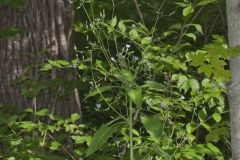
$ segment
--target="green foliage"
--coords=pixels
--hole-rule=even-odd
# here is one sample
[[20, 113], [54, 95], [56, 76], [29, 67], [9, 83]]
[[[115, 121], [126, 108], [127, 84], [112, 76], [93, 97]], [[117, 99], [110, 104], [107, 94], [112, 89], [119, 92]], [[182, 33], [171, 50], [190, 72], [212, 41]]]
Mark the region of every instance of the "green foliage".
[[[208, 23], [210, 18], [205, 16], [204, 24], [201, 19], [200, 11], [204, 8], [210, 8], [211, 12], [215, 12], [217, 0], [188, 1], [182, 0], [166, 1], [151, 0], [147, 3], [141, 0], [141, 6], [146, 23], [140, 23], [137, 17], [139, 13], [133, 13], [134, 6], [128, 1], [98, 1], [75, 0], [74, 4], [76, 8], [76, 21], [74, 28], [76, 35], [76, 58], [72, 60], [48, 60], [41, 68], [39, 73], [48, 75], [53, 71], [75, 72], [78, 77], [77, 81], [69, 81], [65, 76], [53, 78], [47, 82], [34, 81], [27, 78], [18, 81], [26, 85], [21, 94], [30, 99], [41, 94], [44, 89], [48, 88], [53, 95], [58, 95], [57, 89], [62, 87], [70, 92], [76, 87], [80, 90], [83, 109], [83, 116], [76, 113], [64, 118], [53, 114], [53, 110], [42, 108], [38, 110], [27, 109], [21, 112], [6, 112], [8, 107], [1, 107], [0, 120], [0, 135], [5, 153], [0, 151], [0, 157], [7, 159], [67, 159], [112, 160], [117, 159], [130, 160], [159, 160], [180, 159], [193, 160], [216, 159], [221, 160], [230, 158], [229, 139], [228, 107], [225, 103], [226, 84], [230, 77], [228, 66], [228, 60], [238, 49], [229, 48], [223, 36], [213, 34], [211, 42], [202, 39], [208, 39], [212, 29], [206, 33]], [[123, 2], [126, 9], [123, 12]]]

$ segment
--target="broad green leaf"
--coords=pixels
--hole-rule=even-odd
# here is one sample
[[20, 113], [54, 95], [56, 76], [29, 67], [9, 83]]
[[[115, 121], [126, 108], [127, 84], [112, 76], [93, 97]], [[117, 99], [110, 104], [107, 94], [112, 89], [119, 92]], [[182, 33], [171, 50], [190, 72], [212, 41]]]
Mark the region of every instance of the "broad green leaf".
[[221, 115], [217, 113], [215, 113], [211, 116], [213, 116], [213, 118], [216, 122], [220, 122], [221, 120]]
[[187, 3], [180, 2], [176, 2], [174, 3], [181, 7], [186, 7], [190, 5]]
[[184, 35], [186, 36], [193, 39], [195, 42], [196, 40], [196, 35], [192, 33], [188, 33]]
[[112, 28], [113, 27], [114, 28], [115, 27], [117, 23], [117, 19], [116, 16], [111, 20], [110, 24]]
[[195, 27], [196, 31], [197, 31], [202, 34], [203, 34], [202, 26], [199, 24], [190, 24], [190, 25]]
[[134, 40], [139, 40], [140, 38], [140, 37], [136, 29], [132, 29], [129, 33], [130, 37]]
[[143, 37], [145, 38], [141, 39], [141, 44], [143, 45], [147, 45], [151, 44], [152, 40], [152, 37]]
[[189, 5], [189, 6], [183, 9], [183, 16], [187, 16], [194, 12], [194, 7], [193, 9], [191, 5]]
[[118, 23], [118, 27], [122, 33], [125, 33], [126, 31], [126, 27], [123, 21], [121, 21]]
[[207, 147], [215, 153], [219, 153], [221, 155], [222, 154], [218, 148], [211, 143], [209, 143], [208, 142]]
[[49, 109], [45, 108], [44, 108], [40, 110], [35, 113], [37, 116], [45, 116], [49, 115]]
[[53, 66], [59, 68], [63, 67], [58, 63], [56, 61], [48, 60], [48, 63]]
[[131, 72], [131, 71], [126, 69], [122, 69], [120, 73], [121, 75], [120, 79], [124, 80], [125, 81], [133, 82], [135, 78]]
[[43, 64], [40, 70], [41, 71], [47, 71], [52, 69], [52, 65], [48, 63], [44, 63], [46, 64]]
[[21, 122], [21, 125], [20, 123], [19, 128], [23, 128], [24, 129], [28, 132], [32, 131], [36, 126], [33, 122], [29, 121], [23, 121], [25, 122]]
[[74, 122], [80, 119], [80, 115], [77, 113], [73, 113], [72, 115], [71, 113], [71, 118], [72, 122]]
[[154, 141], [159, 142], [161, 136], [163, 135], [164, 131], [164, 124], [163, 119], [162, 121], [158, 115], [150, 116], [142, 114], [140, 118], [141, 119], [141, 123], [142, 123], [144, 127], [150, 135], [150, 136]]
[[134, 104], [141, 108], [142, 106], [143, 99], [142, 90], [141, 88], [138, 88], [134, 89], [130, 89], [128, 90], [128, 94], [130, 98], [133, 102]]
[[107, 127], [104, 123], [96, 132], [92, 139], [89, 147], [86, 153], [86, 157], [87, 157], [94, 153], [98, 150], [105, 144], [106, 144], [107, 141], [117, 129], [117, 127], [108, 126]]
[[70, 62], [69, 62], [65, 60], [56, 60], [54, 61], [64, 67], [71, 66]]
[[195, 90], [199, 90], [200, 86], [199, 87], [199, 82], [198, 81], [194, 79], [190, 79], [189, 82], [189, 86], [190, 84], [191, 89]]

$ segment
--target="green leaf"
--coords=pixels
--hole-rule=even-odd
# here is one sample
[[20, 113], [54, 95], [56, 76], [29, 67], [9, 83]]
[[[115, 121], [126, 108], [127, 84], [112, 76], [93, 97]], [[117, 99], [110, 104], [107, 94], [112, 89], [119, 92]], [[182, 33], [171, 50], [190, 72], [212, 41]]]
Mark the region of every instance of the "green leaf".
[[67, 61], [65, 60], [55, 60], [56, 63], [60, 64], [60, 65], [65, 67], [70, 66], [72, 65]]
[[211, 116], [213, 116], [213, 118], [216, 122], [220, 122], [221, 120], [221, 115], [217, 113], [215, 113]]
[[189, 5], [189, 6], [183, 9], [183, 16], [187, 16], [194, 12], [194, 7], [193, 9], [191, 5]]
[[35, 127], [35, 124], [33, 122], [29, 121], [23, 121], [25, 122], [21, 122], [21, 125], [20, 123], [19, 128], [23, 128], [24, 129], [28, 132], [32, 131]]
[[86, 99], [92, 96], [94, 96], [98, 94], [101, 94], [107, 91], [111, 91], [113, 87], [114, 86], [101, 86], [103, 87], [99, 87], [94, 90], [87, 96], [84, 98]]
[[140, 38], [140, 37], [136, 29], [132, 29], [129, 33], [130, 37], [134, 40], [139, 40]]
[[198, 125], [192, 122], [188, 123], [186, 126], [186, 130], [188, 134], [190, 134], [195, 131], [198, 126]]
[[145, 87], [151, 89], [161, 91], [165, 89], [165, 86], [162, 84], [155, 81], [147, 81], [143, 82], [146, 83], [140, 87], [144, 87], [145, 89]]
[[198, 81], [194, 79], [190, 79], [189, 82], [189, 86], [190, 84], [191, 89], [195, 90], [199, 90], [200, 86], [199, 87], [199, 82]]
[[77, 113], [73, 113], [75, 114], [71, 114], [71, 118], [72, 122], [74, 122], [80, 119], [80, 115]]
[[125, 26], [123, 21], [121, 21], [118, 23], [118, 27], [122, 33], [125, 33], [126, 31], [126, 26]]
[[53, 141], [50, 145], [49, 149], [50, 148], [52, 150], [58, 150], [60, 147], [61, 145], [62, 144], [57, 141]]
[[52, 65], [47, 63], [43, 64], [40, 70], [41, 71], [45, 71], [52, 70]]
[[112, 28], [113, 27], [114, 28], [115, 27], [117, 23], [117, 19], [116, 16], [111, 20], [110, 24]]
[[48, 60], [48, 63], [53, 66], [59, 68], [63, 67], [58, 63], [56, 61]]
[[218, 1], [216, 0], [201, 0], [200, 2], [195, 5], [198, 6], [204, 6], [210, 3], [214, 3]]
[[193, 39], [195, 42], [196, 40], [196, 35], [192, 33], [186, 33], [188, 34], [183, 34], [186, 36]]
[[88, 146], [91, 142], [91, 138], [93, 137], [89, 136], [79, 136], [75, 135], [77, 136], [72, 136], [72, 138], [75, 142], [77, 144], [82, 144], [86, 142]]
[[211, 143], [209, 143], [208, 142], [207, 147], [215, 153], [219, 153], [221, 156], [222, 154], [218, 148]]
[[150, 135], [153, 140], [157, 142], [159, 142], [161, 136], [163, 135], [164, 131], [164, 124], [163, 119], [162, 121], [158, 115], [150, 116], [149, 116], [142, 114], [140, 118], [141, 119], [141, 123], [142, 123], [144, 127]]
[[131, 82], [133, 82], [135, 78], [131, 72], [131, 71], [126, 69], [122, 69], [121, 71], [121, 75], [120, 79], [125, 80]]
[[207, 113], [205, 108], [204, 108], [198, 112], [198, 116], [200, 120], [200, 121], [204, 121], [207, 117]]
[[86, 156], [87, 157], [94, 153], [102, 147], [112, 135], [117, 129], [117, 127], [107, 126], [104, 124], [98, 129], [100, 130], [97, 130], [91, 141], [90, 145], [87, 151]]
[[49, 115], [49, 109], [45, 108], [42, 109], [35, 113], [37, 116], [45, 116]]
[[191, 24], [191, 26], [194, 26], [196, 30], [197, 31], [202, 34], [203, 34], [202, 26], [199, 24]]
[[130, 98], [133, 102], [133, 103], [139, 107], [140, 109], [142, 107], [143, 97], [142, 93], [142, 89], [141, 88], [138, 88], [134, 89], [130, 89], [128, 90], [128, 94]]
[[144, 37], [141, 41], [142, 46], [143, 45], [147, 45], [151, 44], [152, 40], [152, 37]]

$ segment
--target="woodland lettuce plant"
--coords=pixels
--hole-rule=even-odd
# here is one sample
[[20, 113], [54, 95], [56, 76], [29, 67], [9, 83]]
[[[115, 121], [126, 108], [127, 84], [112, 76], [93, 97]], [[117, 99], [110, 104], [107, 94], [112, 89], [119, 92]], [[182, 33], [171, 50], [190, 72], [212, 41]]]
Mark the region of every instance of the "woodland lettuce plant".
[[[228, 155], [230, 151], [223, 148], [229, 147], [229, 123], [226, 114], [228, 110], [225, 104], [226, 83], [229, 79], [230, 75], [227, 67], [230, 54], [236, 51], [229, 49], [223, 37], [218, 35], [213, 35], [212, 42], [206, 45], [198, 47], [194, 45], [203, 33], [201, 25], [194, 23], [195, 11], [202, 7], [217, 2], [213, 0], [206, 0], [193, 4], [188, 1], [174, 3], [181, 10], [183, 22], [178, 22], [169, 26], [167, 30], [161, 32], [157, 31], [156, 26], [161, 17], [161, 9], [165, 2], [160, 6], [155, 25], [148, 27], [142, 23], [137, 22], [131, 19], [120, 19], [116, 16], [108, 18], [102, 10], [98, 17], [92, 13], [92, 2], [80, 0], [75, 2], [79, 9], [85, 13], [88, 18], [86, 23], [76, 22], [74, 30], [86, 39], [86, 45], [79, 48], [76, 41], [77, 58], [71, 61], [63, 60], [50, 60], [42, 66], [41, 71], [46, 72], [53, 69], [68, 68], [77, 72], [80, 89], [82, 93], [82, 104], [86, 111], [83, 115], [83, 121], [79, 123], [80, 115], [72, 114], [70, 118], [63, 118], [53, 115], [46, 109], [34, 112], [30, 109], [23, 112], [21, 117], [14, 115], [6, 115], [7, 119], [0, 121], [4, 130], [1, 135], [9, 149], [0, 156], [9, 159], [23, 159], [27, 157], [31, 159], [78, 159], [111, 160], [118, 159], [129, 160], [149, 160], [194, 159], [198, 160], [211, 159], [224, 160]], [[35, 122], [27, 120], [32, 114], [40, 118]], [[95, 115], [97, 119], [84, 118], [89, 115]], [[43, 117], [50, 119], [49, 124], [42, 120]], [[81, 90], [83, 86], [87, 88]]]

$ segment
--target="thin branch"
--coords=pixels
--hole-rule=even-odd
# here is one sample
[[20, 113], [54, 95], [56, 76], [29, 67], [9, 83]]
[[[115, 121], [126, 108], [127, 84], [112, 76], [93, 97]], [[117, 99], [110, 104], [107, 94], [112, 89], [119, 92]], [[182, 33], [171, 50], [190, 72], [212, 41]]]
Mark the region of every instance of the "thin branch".
[[145, 24], [145, 23], [142, 12], [141, 11], [137, 0], [133, 0], [138, 13], [142, 23]]

